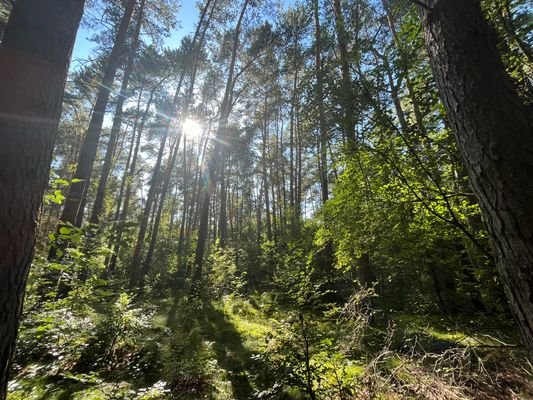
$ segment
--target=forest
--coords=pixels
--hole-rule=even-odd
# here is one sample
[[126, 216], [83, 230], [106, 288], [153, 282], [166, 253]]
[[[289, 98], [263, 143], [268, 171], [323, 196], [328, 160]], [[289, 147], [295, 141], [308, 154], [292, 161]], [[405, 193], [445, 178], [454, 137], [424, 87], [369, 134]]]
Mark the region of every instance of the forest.
[[533, 9], [527, 0], [0, 0], [0, 400], [218, 400], [277, 399], [282, 400], [533, 399]]

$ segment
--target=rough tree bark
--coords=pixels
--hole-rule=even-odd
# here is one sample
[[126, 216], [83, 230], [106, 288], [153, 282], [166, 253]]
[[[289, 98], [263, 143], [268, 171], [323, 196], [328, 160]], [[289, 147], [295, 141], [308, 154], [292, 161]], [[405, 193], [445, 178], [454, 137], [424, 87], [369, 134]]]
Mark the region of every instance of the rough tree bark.
[[26, 280], [33, 255], [37, 225], [44, 191], [48, 181], [53, 146], [60, 116], [64, 87], [72, 49], [77, 29], [83, 12], [84, 0], [18, 0], [14, 5], [0, 48], [0, 87], [2, 91], [0, 98], [0, 206], [0, 399], [5, 400], [9, 367], [15, 347], [16, 339], [23, 303]]
[[520, 329], [529, 355], [533, 359], [533, 130], [532, 111], [520, 98], [499, 57], [494, 36], [483, 18], [479, 0], [428, 1], [426, 7], [422, 7], [426, 44], [435, 77], [475, 193], [481, 207], [486, 225], [492, 240], [498, 269], [511, 309]]

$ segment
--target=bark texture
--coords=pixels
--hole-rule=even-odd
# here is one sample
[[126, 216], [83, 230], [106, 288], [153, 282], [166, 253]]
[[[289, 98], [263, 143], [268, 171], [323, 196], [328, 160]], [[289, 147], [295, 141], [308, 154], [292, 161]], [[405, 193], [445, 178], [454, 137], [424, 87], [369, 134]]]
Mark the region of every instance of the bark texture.
[[2, 91], [0, 98], [0, 196], [0, 399], [5, 400], [10, 362], [15, 348], [16, 339], [23, 303], [26, 280], [33, 255], [36, 232], [42, 201], [43, 193], [48, 181], [53, 146], [59, 120], [66, 77], [75, 36], [83, 12], [84, 0], [18, 0], [14, 5], [0, 48], [0, 87]]
[[533, 358], [533, 128], [531, 107], [525, 106], [505, 70], [497, 50], [495, 38], [483, 17], [478, 0], [433, 1], [422, 9], [426, 43], [435, 77], [475, 193], [482, 209], [486, 226], [492, 239], [499, 273], [513, 314], [520, 328], [529, 356]]

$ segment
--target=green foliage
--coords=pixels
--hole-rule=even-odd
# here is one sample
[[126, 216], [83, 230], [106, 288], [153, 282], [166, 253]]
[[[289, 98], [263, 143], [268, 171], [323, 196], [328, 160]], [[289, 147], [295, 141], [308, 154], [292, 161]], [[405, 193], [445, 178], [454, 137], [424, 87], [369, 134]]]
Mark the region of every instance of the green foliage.
[[133, 305], [131, 296], [126, 293], [120, 293], [116, 301], [105, 318], [97, 324], [95, 331], [94, 339], [83, 355], [84, 359], [81, 362], [93, 368], [98, 366], [113, 365], [119, 362], [123, 362], [122, 358], [129, 352], [135, 352], [139, 347], [144, 332], [150, 327], [154, 312], [155, 311], [148, 306], [141, 307]]
[[238, 266], [243, 263], [246, 256], [243, 250], [231, 248], [223, 248], [216, 245], [211, 249], [208, 259], [206, 261], [207, 284], [214, 299], [220, 298], [224, 295], [235, 293], [241, 293], [246, 285], [247, 277], [247, 272]]
[[[499, 283], [479, 209], [453, 138], [427, 57], [419, 13], [410, 0], [341, 2], [349, 62], [347, 83], [333, 8], [320, 0], [323, 97], [318, 103], [315, 38], [307, 3], [295, 2], [274, 19], [270, 2], [251, 1], [244, 17], [238, 43], [228, 110], [219, 110], [236, 32], [234, 22], [242, 3], [212, 2], [203, 19], [206, 41], [200, 45], [187, 35], [178, 50], [162, 49], [162, 38], [175, 25], [176, 0], [157, 0], [148, 4], [122, 118], [99, 226], [56, 225], [72, 176], [94, 102], [96, 82], [100, 81], [114, 29], [99, 29], [94, 38], [103, 50], [95, 62], [89, 62], [69, 79], [51, 179], [47, 190], [36, 260], [31, 269], [9, 400], [124, 399], [312, 399], [323, 400], [422, 398], [469, 398], [491, 385], [501, 398], [511, 398], [503, 387], [526, 391], [528, 371], [512, 369], [489, 349], [493, 346], [517, 365], [525, 364]], [[483, 11], [496, 31], [503, 62], [526, 102], [531, 100], [530, 27], [526, 0], [483, 0]], [[150, 213], [145, 241], [159, 235], [142, 289], [127, 283], [134, 249], [139, 244], [141, 265], [149, 243], [137, 243], [140, 216]], [[198, 236], [199, 204], [206, 187], [211, 194], [207, 248], [202, 281], [190, 289]], [[185, 106], [188, 114], [205, 123], [205, 138], [181, 137], [173, 124], [163, 148], [159, 175], [152, 173], [168, 116], [184, 116]], [[104, 128], [90, 182], [84, 194], [84, 217], [89, 213], [96, 192], [107, 134]], [[215, 173], [208, 168], [214, 148], [210, 134], [224, 112], [230, 112]], [[98, 17], [113, 27], [121, 14], [120, 2], [103, 2], [100, 17], [91, 12], [87, 24], [94, 25]], [[487, 373], [484, 362], [495, 371], [509, 371], [523, 383], [501, 383], [510, 377]], [[320, 194], [324, 166], [329, 186], [329, 200], [323, 203]], [[350, 110], [357, 143], [350, 143], [345, 121]], [[144, 211], [146, 190], [157, 193], [154, 209]], [[201, 52], [189, 103], [194, 50]], [[42, 249], [50, 244], [58, 255], [54, 261], [44, 260]], [[326, 159], [321, 159], [320, 125], [326, 129]], [[217, 223], [227, 223], [226, 247], [215, 241], [224, 232]], [[134, 173], [130, 174], [137, 137], [140, 143]], [[174, 103], [167, 92], [181, 84]], [[119, 95], [116, 81], [111, 89], [111, 103]], [[367, 280], [362, 276], [364, 260], [369, 260]], [[324, 121], [319, 120], [319, 104], [325, 108]], [[225, 200], [219, 183], [224, 176]], [[111, 268], [112, 251], [118, 262]]]
[[78, 179], [73, 179], [69, 181], [57, 177], [52, 179], [50, 183], [50, 193], [45, 194], [43, 199], [44, 203], [48, 205], [53, 203], [58, 205], [62, 204], [66, 197], [63, 194], [63, 190], [67, 189], [72, 183], [76, 183], [82, 181]]

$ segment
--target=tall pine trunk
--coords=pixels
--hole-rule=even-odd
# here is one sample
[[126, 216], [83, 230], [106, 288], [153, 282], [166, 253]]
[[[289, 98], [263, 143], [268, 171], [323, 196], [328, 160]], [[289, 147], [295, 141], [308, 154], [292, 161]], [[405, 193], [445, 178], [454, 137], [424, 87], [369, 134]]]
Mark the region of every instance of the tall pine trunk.
[[128, 57], [115, 110], [108, 146], [107, 146], [103, 165], [90, 219], [90, 223], [98, 224], [100, 215], [102, 211], [108, 179], [111, 172], [113, 156], [116, 146], [116, 142], [121, 128], [123, 116], [123, 106], [127, 97], [127, 93], [130, 77], [133, 70], [134, 62], [139, 44], [139, 39], [144, 13], [145, 0], [141, 0], [137, 17], [135, 29], [132, 40], [133, 42]]
[[26, 280], [33, 256], [37, 226], [40, 216], [43, 193], [48, 182], [50, 163], [59, 120], [66, 77], [76, 33], [84, 8], [84, 0], [18, 0], [14, 5], [0, 48], [0, 87], [3, 93], [0, 97], [0, 207], [0, 400], [6, 399], [8, 375], [11, 358], [14, 352], [18, 328], [22, 311]]
[[[104, 73], [87, 132], [80, 153], [74, 178], [80, 180], [72, 184], [66, 199], [61, 218], [61, 223], [70, 223], [79, 227], [82, 223], [86, 196], [93, 166], [96, 155], [106, 109], [110, 94], [110, 89], [113, 84], [117, 70], [122, 60], [128, 29], [133, 12], [136, 0], [128, 0], [122, 17]], [[55, 255], [52, 248], [49, 256], [54, 259]]]
[[208, 236], [209, 222], [209, 210], [210, 200], [216, 186], [216, 180], [215, 175], [220, 165], [223, 149], [222, 150], [221, 140], [226, 133], [226, 129], [232, 106], [231, 100], [234, 84], [234, 73], [243, 18], [250, 0], [244, 0], [235, 30], [233, 44], [232, 53], [224, 96], [220, 109], [220, 114], [214, 148], [208, 163], [208, 170], [210, 181], [204, 191], [203, 198], [201, 202], [200, 223], [194, 263], [195, 267], [193, 278], [194, 282], [199, 282], [202, 277], [202, 269], [204, 252]]
[[350, 66], [350, 60], [348, 50], [348, 36], [345, 27], [344, 17], [342, 11], [341, 0], [334, 0], [333, 2], [335, 17], [335, 26], [337, 34], [337, 39], [339, 47], [341, 69], [342, 83], [341, 94], [344, 114], [343, 117], [343, 127], [344, 133], [349, 144], [349, 149], [353, 149], [356, 142], [355, 127], [355, 123], [354, 114], [355, 116], [352, 85]]
[[497, 50], [495, 38], [482, 15], [479, 0], [430, 1], [427, 7], [422, 7], [426, 44], [436, 81], [475, 193], [482, 210], [486, 226], [491, 237], [495, 253], [498, 270], [513, 314], [521, 331], [526, 348], [533, 359], [533, 125], [531, 108], [524, 105], [505, 70]]
[[328, 182], [327, 147], [328, 141], [326, 127], [324, 100], [324, 91], [323, 84], [324, 73], [322, 65], [322, 60], [321, 31], [318, 0], [314, 0], [313, 5], [313, 11], [315, 26], [315, 67], [316, 89], [316, 97], [318, 112], [319, 142], [320, 177], [321, 185], [322, 202], [325, 203], [329, 197]]

